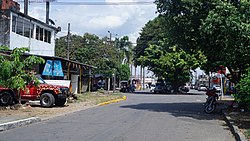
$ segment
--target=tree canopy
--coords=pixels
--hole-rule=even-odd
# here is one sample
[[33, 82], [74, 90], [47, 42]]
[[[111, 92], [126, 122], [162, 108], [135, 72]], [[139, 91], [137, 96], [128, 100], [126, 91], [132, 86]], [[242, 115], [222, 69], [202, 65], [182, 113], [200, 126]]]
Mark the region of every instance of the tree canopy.
[[[160, 0], [156, 0], [155, 2], [159, 16], [153, 20], [148, 22], [143, 28], [137, 41], [137, 45], [135, 49], [135, 60], [137, 64], [142, 64], [149, 67], [157, 76], [166, 77], [171, 80], [179, 68], [194, 69], [200, 66], [207, 71], [218, 71], [222, 65], [223, 66], [228, 67], [231, 74], [236, 74], [230, 78], [232, 82], [237, 83], [242, 75], [249, 66], [250, 36], [250, 26], [249, 21], [250, 17], [250, 2], [246, 0], [239, 1], [213, 0], [174, 0], [170, 1]], [[177, 73], [185, 78], [188, 74], [187, 73]], [[170, 76], [164, 75], [166, 74], [171, 74]], [[236, 71], [238, 73], [232, 73]], [[185, 82], [186, 80], [181, 81]]]
[[[70, 59], [76, 61], [86, 64], [92, 65], [97, 67], [97, 69], [93, 70], [94, 75], [95, 74], [101, 74], [107, 77], [112, 77], [112, 74], [117, 73], [116, 76], [120, 78], [119, 74], [121, 74], [121, 69], [125, 71], [120, 65], [126, 57], [127, 62], [131, 60], [132, 53], [131, 52], [132, 45], [127, 36], [125, 36], [119, 39], [118, 38], [113, 41], [108, 38], [109, 37], [100, 38], [97, 36], [93, 34], [86, 33], [82, 36], [76, 35], [72, 35], [70, 38]], [[66, 53], [67, 51], [67, 37], [65, 37], [67, 36], [56, 39], [56, 55], [62, 57], [66, 57], [65, 51]]]
[[[20, 90], [24, 90], [26, 87], [27, 82], [32, 80], [32, 81], [36, 82], [33, 84], [38, 85], [39, 82], [34, 73], [32, 73], [32, 67], [35, 65], [46, 62], [40, 57], [34, 56], [30, 56], [26, 58], [25, 58], [22, 56], [24, 52], [29, 51], [29, 49], [27, 48], [15, 48], [8, 57], [4, 56], [0, 56], [0, 85], [6, 87], [6, 88], [10, 88], [19, 92]], [[7, 48], [2, 46], [1, 45], [0, 50], [4, 50]]]

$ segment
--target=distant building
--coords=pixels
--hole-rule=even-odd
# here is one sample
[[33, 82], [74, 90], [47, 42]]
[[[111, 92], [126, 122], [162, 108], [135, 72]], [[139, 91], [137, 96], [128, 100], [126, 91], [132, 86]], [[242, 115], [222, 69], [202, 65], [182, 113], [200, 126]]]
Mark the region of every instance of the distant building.
[[30, 49], [30, 54], [40, 55], [53, 56], [55, 55], [55, 35], [61, 30], [51, 25], [50, 25], [31, 17], [20, 12], [20, 7], [18, 3], [14, 2], [11, 0], [3, 0], [1, 1], [0, 22], [0, 45], [4, 45], [9, 47], [10, 50], [13, 50], [14, 48], [27, 47]]

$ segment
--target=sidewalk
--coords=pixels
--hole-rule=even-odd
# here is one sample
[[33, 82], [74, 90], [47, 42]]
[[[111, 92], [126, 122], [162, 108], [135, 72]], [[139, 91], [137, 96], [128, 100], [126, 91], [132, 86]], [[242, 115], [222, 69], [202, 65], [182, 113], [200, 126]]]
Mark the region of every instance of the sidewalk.
[[237, 141], [247, 141], [247, 138], [245, 136], [235, 124], [230, 116], [234, 116], [227, 112], [227, 110], [231, 105], [232, 107], [233, 101], [234, 103], [234, 98], [232, 96], [226, 95], [224, 96], [219, 98], [218, 103], [218, 108], [219, 106], [222, 112], [222, 114], [227, 124], [230, 129], [230, 130], [234, 136], [236, 140]]

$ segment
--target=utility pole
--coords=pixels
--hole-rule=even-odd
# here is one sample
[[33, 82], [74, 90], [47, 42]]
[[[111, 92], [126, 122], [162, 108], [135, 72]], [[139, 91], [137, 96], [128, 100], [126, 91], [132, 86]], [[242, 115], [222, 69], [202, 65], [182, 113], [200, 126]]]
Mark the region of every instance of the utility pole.
[[[111, 48], [111, 41], [112, 35], [110, 31], [108, 31], [110, 37], [109, 40], [109, 44]], [[109, 95], [110, 87], [110, 78], [108, 78], [108, 93]]]
[[145, 90], [145, 67], [143, 67], [143, 90]]
[[29, 1], [28, 0], [24, 0], [24, 14], [27, 15], [28, 15], [28, 5]]
[[48, 1], [46, 1], [46, 24], [49, 24], [49, 8], [50, 2]]
[[70, 50], [69, 52], [70, 46], [70, 23], [68, 23], [68, 28], [67, 41], [67, 58], [69, 61], [69, 54]]
[[141, 85], [140, 90], [142, 89], [144, 84], [143, 83], [142, 77], [143, 79], [142, 73], [143, 75], [142, 70], [142, 64], [140, 67], [140, 81]]

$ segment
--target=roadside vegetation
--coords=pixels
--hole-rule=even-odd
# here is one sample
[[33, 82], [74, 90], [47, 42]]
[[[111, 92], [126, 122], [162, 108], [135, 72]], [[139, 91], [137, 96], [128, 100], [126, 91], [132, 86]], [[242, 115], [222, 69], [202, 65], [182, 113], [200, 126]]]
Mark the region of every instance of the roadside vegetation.
[[117, 99], [123, 98], [123, 95], [121, 93], [107, 94], [102, 93], [98, 92], [92, 92], [94, 93], [89, 93], [79, 94], [75, 95], [77, 96], [77, 99], [70, 102], [89, 102], [95, 105], [105, 102], [106, 102]]
[[109, 102], [107, 101], [123, 98], [123, 95], [119, 93], [109, 94], [110, 95], [107, 94], [96, 92], [92, 93], [89, 93], [77, 94], [77, 99], [69, 99], [66, 105], [62, 107], [44, 108], [35, 104], [36, 103], [31, 104], [31, 106], [27, 103], [26, 105], [20, 106], [19, 104], [5, 107], [0, 107], [0, 112], [1, 118], [8, 117], [19, 117], [20, 119], [24, 118], [33, 117], [37, 116], [41, 118], [51, 118], [53, 117], [62, 115], [76, 111], [83, 110], [94, 106], [104, 102]]
[[176, 0], [172, 1], [156, 0], [157, 11], [160, 15], [146, 24], [143, 28], [139, 38], [137, 40], [137, 45], [134, 49], [135, 53], [135, 64], [145, 66], [155, 73], [159, 77], [163, 78], [166, 82], [170, 82], [175, 87], [177, 87], [184, 84], [190, 80], [190, 70], [193, 70], [199, 67], [207, 72], [216, 72], [224, 67], [228, 68], [230, 75], [226, 76], [230, 81], [236, 84], [240, 81], [242, 76], [246, 73], [249, 66], [250, 66], [249, 62], [250, 58], [249, 54], [250, 50], [250, 20], [250, 2], [247, 0], [236, 1], [218, 0], [201, 0], [197, 1], [189, 0]]
[[[129, 66], [132, 62], [132, 44], [129, 40], [128, 35], [120, 38], [111, 39], [108, 37], [101, 38], [96, 35], [88, 33], [86, 33], [82, 36], [78, 35], [74, 35], [70, 36], [70, 41], [69, 58], [70, 60], [79, 62], [85, 64], [89, 64], [98, 68], [92, 70], [92, 75], [98, 74], [102, 74], [103, 77], [108, 78], [112, 78], [112, 75], [115, 75], [117, 80], [128, 80], [130, 76], [130, 66]], [[67, 36], [64, 36], [56, 39], [56, 45], [55, 50], [56, 56], [67, 58], [67, 44]], [[87, 75], [89, 74], [84, 74]]]

